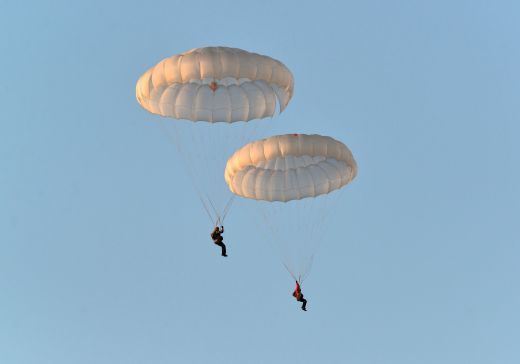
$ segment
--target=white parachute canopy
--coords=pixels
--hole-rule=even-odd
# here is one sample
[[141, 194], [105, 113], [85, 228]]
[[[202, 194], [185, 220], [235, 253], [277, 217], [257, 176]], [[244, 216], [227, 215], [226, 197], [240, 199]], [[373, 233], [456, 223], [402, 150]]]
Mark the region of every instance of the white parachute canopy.
[[141, 106], [152, 113], [174, 118], [194, 121], [223, 122], [249, 121], [273, 116], [276, 110], [276, 104], [278, 100], [280, 112], [284, 110], [293, 95], [294, 79], [288, 68], [279, 61], [269, 57], [234, 48], [222, 47], [207, 47], [193, 49], [184, 53], [164, 59], [141, 76], [136, 84], [136, 97]]
[[[277, 102], [281, 113], [286, 108], [293, 94], [293, 76], [287, 67], [275, 59], [235, 48], [219, 47], [195, 48], [184, 53], [164, 59], [141, 76], [136, 85], [136, 98], [140, 105], [149, 112], [174, 119], [184, 119], [185, 121], [162, 119], [160, 124], [177, 147], [186, 170], [206, 212], [214, 224], [221, 224], [232, 203], [232, 196], [220, 176], [228, 156], [238, 147], [258, 136], [259, 131], [267, 122], [258, 123], [250, 120], [271, 117], [275, 114]], [[205, 121], [196, 124], [190, 121]]]
[[318, 234], [323, 227], [327, 201], [326, 196], [333, 191], [338, 190], [352, 181], [357, 173], [357, 165], [349, 149], [342, 143], [330, 137], [317, 135], [290, 134], [272, 137], [247, 144], [233, 154], [228, 160], [224, 174], [227, 185], [234, 194], [249, 199], [255, 200], [255, 209], [261, 212], [276, 241], [276, 247], [286, 268], [295, 280], [303, 281], [310, 270], [313, 257], [320, 239]]
[[357, 166], [351, 152], [344, 144], [329, 137], [317, 135], [291, 134], [272, 137], [248, 144], [239, 150], [228, 160], [225, 171], [225, 179], [231, 191], [240, 196], [260, 200], [285, 202], [310, 197], [315, 197], [340, 188], [347, 184], [356, 176]]

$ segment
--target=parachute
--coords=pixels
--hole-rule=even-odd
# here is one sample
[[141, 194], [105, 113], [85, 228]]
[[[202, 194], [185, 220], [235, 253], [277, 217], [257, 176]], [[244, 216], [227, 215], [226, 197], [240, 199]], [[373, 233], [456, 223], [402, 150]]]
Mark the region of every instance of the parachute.
[[317, 135], [289, 134], [273, 137], [248, 144], [239, 150], [228, 160], [225, 171], [225, 179], [231, 191], [240, 196], [260, 200], [285, 202], [325, 194], [342, 187], [351, 181], [357, 173], [357, 166], [349, 149], [343, 144], [329, 137]]
[[256, 201], [255, 209], [263, 212], [266, 224], [272, 232], [283, 263], [295, 280], [302, 281], [310, 270], [315, 251], [320, 240], [319, 232], [323, 227], [326, 198], [328, 194], [343, 187], [352, 181], [357, 173], [357, 165], [349, 149], [342, 143], [330, 137], [317, 135], [289, 134], [276, 136], [250, 143], [238, 150], [228, 159], [224, 173], [224, 177], [230, 191], [236, 195]]
[[164, 59], [141, 76], [136, 84], [136, 97], [141, 106], [152, 113], [174, 118], [195, 121], [220, 122], [234, 122], [271, 117], [275, 114], [277, 100], [282, 113], [293, 95], [294, 79], [288, 68], [280, 62], [267, 56], [257, 54], [234, 48], [219, 47], [194, 48], [184, 53]]
[[186, 170], [208, 216], [214, 225], [222, 224], [224, 219], [234, 199], [222, 179], [218, 178], [228, 156], [240, 145], [249, 141], [258, 134], [259, 125], [249, 120], [271, 117], [275, 114], [277, 102], [281, 113], [286, 108], [293, 94], [294, 82], [292, 75], [288, 68], [279, 61], [269, 57], [234, 48], [220, 47], [198, 48], [164, 59], [144, 73], [136, 82], [136, 97], [139, 104], [146, 110], [154, 114], [184, 121], [161, 120], [161, 126], [177, 147]]

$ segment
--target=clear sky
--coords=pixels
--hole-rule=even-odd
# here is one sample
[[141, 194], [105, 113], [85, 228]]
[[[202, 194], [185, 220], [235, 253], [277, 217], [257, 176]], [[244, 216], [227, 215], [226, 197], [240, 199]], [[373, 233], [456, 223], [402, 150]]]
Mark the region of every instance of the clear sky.
[[[216, 1], [0, 1], [0, 364], [216, 363], [374, 363], [513, 364], [520, 363], [520, 226], [520, 148], [517, 141], [520, 134], [520, 3], [516, 1]], [[159, 60], [192, 48], [212, 45], [232, 46], [272, 56], [288, 65], [295, 77], [295, 96], [284, 113], [274, 119], [271, 133], [316, 133], [333, 136], [349, 145], [360, 167], [357, 179], [342, 191], [322, 232], [319, 251], [304, 287], [310, 311], [302, 312], [290, 294], [294, 284], [255, 223], [254, 211], [243, 201], [236, 201], [225, 225], [230, 258], [222, 259], [209, 239], [208, 222], [174, 147], [155, 121], [135, 100], [136, 79]]]

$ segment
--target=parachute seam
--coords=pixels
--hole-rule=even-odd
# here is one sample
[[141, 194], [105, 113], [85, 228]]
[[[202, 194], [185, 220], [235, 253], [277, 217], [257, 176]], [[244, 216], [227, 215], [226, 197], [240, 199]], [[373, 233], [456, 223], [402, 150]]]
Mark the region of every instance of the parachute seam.
[[181, 83], [184, 83], [184, 80], [182, 70], [182, 66], [184, 58], [184, 55], [180, 55], [178, 62], [179, 64], [179, 71]]
[[315, 165], [321, 169], [327, 178], [326, 182], [327, 186], [327, 192], [328, 194], [331, 190], [330, 183], [330, 179], [331, 179], [329, 175], [325, 169], [323, 168], [321, 164], [323, 161]]
[[[195, 116], [195, 104], [199, 105], [198, 104], [198, 100], [200, 92], [203, 86], [199, 85], [196, 90], [195, 92], [194, 103], [192, 100], [191, 106], [190, 119], [197, 119]], [[208, 121], [211, 122], [213, 121]]]

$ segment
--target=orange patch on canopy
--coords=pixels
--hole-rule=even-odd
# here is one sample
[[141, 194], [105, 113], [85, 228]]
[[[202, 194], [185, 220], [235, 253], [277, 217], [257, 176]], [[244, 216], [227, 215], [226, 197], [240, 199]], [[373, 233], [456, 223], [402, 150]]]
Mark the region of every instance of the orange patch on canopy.
[[218, 84], [214, 81], [213, 81], [209, 84], [209, 88], [214, 92], [217, 90], [218, 86]]

